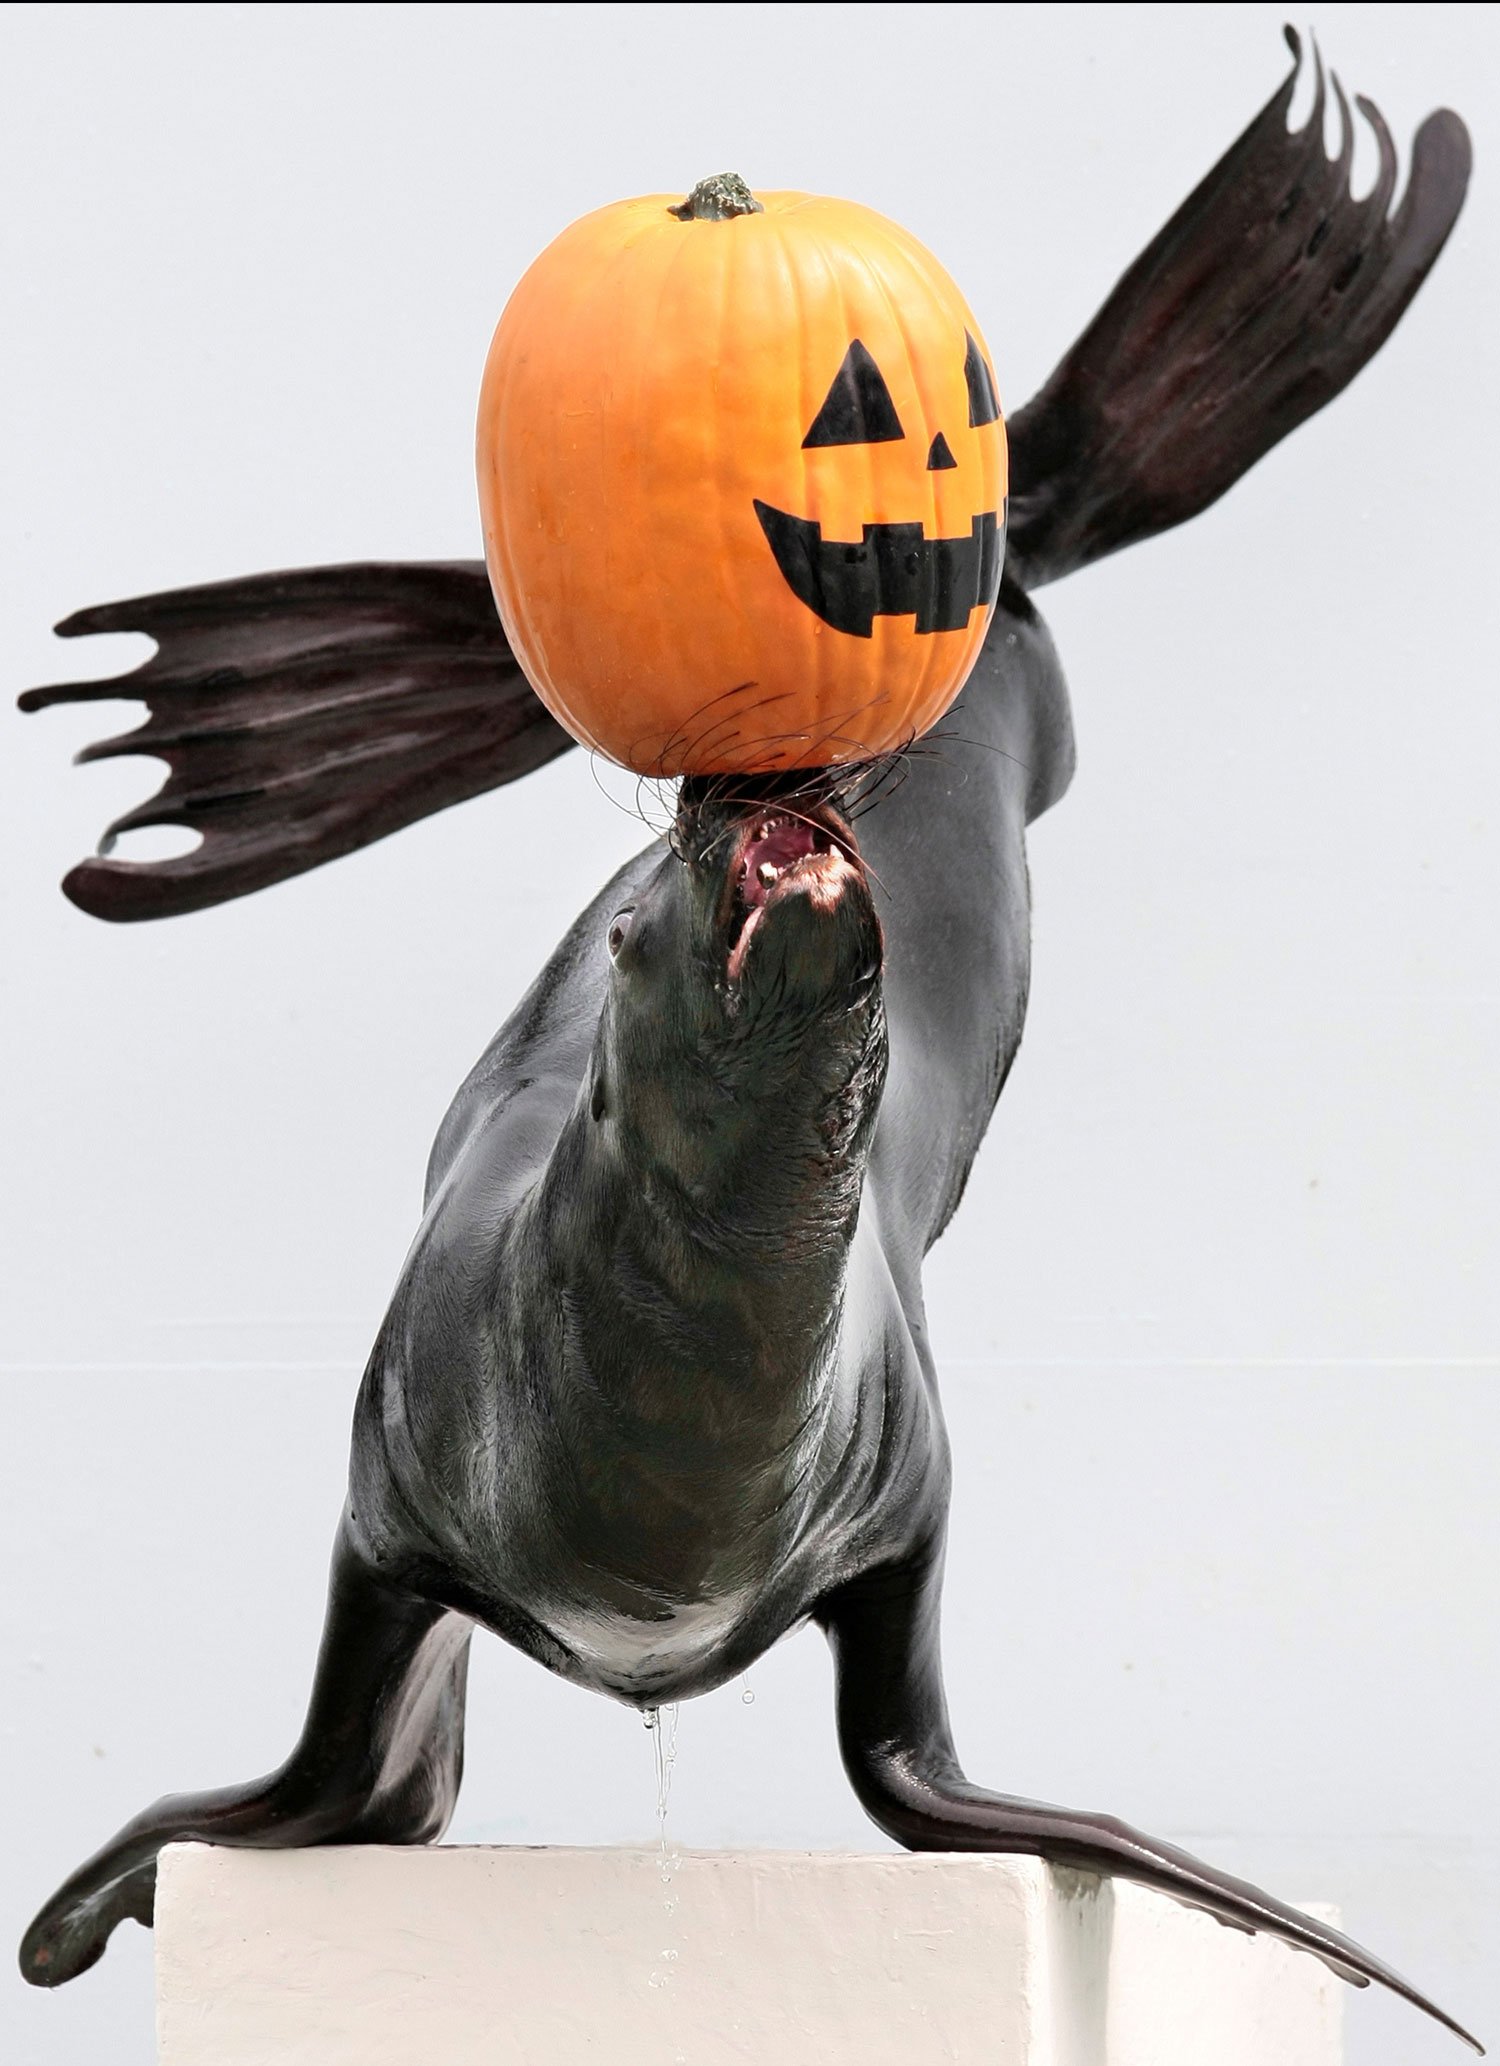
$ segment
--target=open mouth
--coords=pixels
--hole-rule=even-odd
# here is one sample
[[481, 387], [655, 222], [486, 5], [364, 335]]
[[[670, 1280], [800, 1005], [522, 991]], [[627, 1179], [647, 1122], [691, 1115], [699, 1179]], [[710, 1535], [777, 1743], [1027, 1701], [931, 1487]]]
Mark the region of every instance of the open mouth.
[[728, 974], [731, 983], [739, 981], [750, 943], [771, 907], [795, 896], [807, 896], [821, 909], [832, 909], [850, 882], [861, 875], [852, 836], [826, 806], [813, 812], [792, 814], [767, 808], [746, 820], [729, 867]]
[[823, 539], [819, 522], [796, 517], [756, 498], [755, 511], [779, 569], [794, 594], [832, 628], [858, 637], [871, 638], [875, 615], [915, 615], [917, 634], [964, 629], [974, 608], [991, 606], [998, 596], [1004, 557], [1004, 515], [991, 510], [972, 517], [969, 536], [927, 538], [921, 523], [865, 523], [859, 543]]

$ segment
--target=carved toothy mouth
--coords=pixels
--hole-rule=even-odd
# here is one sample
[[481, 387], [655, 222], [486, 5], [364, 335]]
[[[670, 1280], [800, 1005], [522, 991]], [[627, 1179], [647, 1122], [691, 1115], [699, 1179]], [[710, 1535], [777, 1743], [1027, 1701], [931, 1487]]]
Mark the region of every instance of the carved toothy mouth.
[[921, 523], [865, 523], [860, 544], [823, 539], [820, 522], [795, 517], [756, 498], [754, 508], [779, 569], [794, 594], [832, 628], [859, 637], [871, 637], [875, 615], [915, 615], [917, 634], [964, 629], [974, 608], [992, 606], [998, 594], [1004, 558], [1004, 513], [983, 512], [972, 519], [969, 537], [927, 539]]

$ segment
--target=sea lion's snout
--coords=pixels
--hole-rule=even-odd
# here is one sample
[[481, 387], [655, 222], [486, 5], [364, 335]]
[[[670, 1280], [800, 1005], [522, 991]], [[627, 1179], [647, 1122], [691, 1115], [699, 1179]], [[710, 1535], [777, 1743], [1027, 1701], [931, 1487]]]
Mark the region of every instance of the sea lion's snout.
[[878, 1109], [886, 1068], [882, 931], [853, 829], [827, 793], [806, 780], [684, 780], [668, 850], [612, 917], [599, 944], [613, 970], [585, 1094], [589, 1122], [636, 1168], [667, 1166], [699, 1210], [790, 1230], [801, 1224], [814, 1171], [857, 1195], [863, 1144]]
[[[737, 988], [745, 975], [753, 944], [764, 925], [780, 936], [784, 958], [796, 946], [796, 961], [837, 958], [843, 936], [873, 916], [864, 869], [850, 830], [826, 805], [811, 810], [754, 810], [733, 839], [725, 889], [724, 927], [727, 981]], [[843, 910], [846, 897], [860, 909]]]
[[830, 798], [806, 785], [724, 797], [685, 782], [679, 812], [676, 847], [702, 882], [713, 937], [712, 948], [731, 1007], [749, 991], [773, 986], [789, 994], [816, 991], [829, 995], [859, 985], [867, 988], [880, 971], [884, 945], [866, 871], [852, 827]]

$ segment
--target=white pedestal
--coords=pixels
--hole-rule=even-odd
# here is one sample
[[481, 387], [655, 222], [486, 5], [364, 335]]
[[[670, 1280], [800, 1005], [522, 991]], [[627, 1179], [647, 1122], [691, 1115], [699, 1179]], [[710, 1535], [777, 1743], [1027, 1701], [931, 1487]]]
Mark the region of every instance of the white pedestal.
[[1027, 1858], [682, 1853], [666, 1881], [656, 1851], [351, 1847], [279, 1853], [180, 1845], [163, 1853], [155, 1925], [161, 2066], [647, 2066], [1232, 2066], [1339, 2066], [1341, 1985], [1320, 1963], [1266, 1938], [1250, 1938], [1137, 1886], [1055, 1871]]

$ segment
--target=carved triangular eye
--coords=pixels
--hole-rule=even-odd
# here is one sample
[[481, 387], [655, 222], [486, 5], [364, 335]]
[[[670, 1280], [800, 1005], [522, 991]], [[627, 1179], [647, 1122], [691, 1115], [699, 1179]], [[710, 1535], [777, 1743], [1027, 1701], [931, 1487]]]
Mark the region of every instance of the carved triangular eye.
[[819, 411], [803, 441], [803, 449], [901, 440], [905, 436], [885, 381], [868, 350], [857, 338], [852, 342]]
[[964, 368], [969, 400], [969, 423], [972, 428], [999, 421], [1001, 413], [991, 372], [974, 337], [966, 331], [967, 348]]

